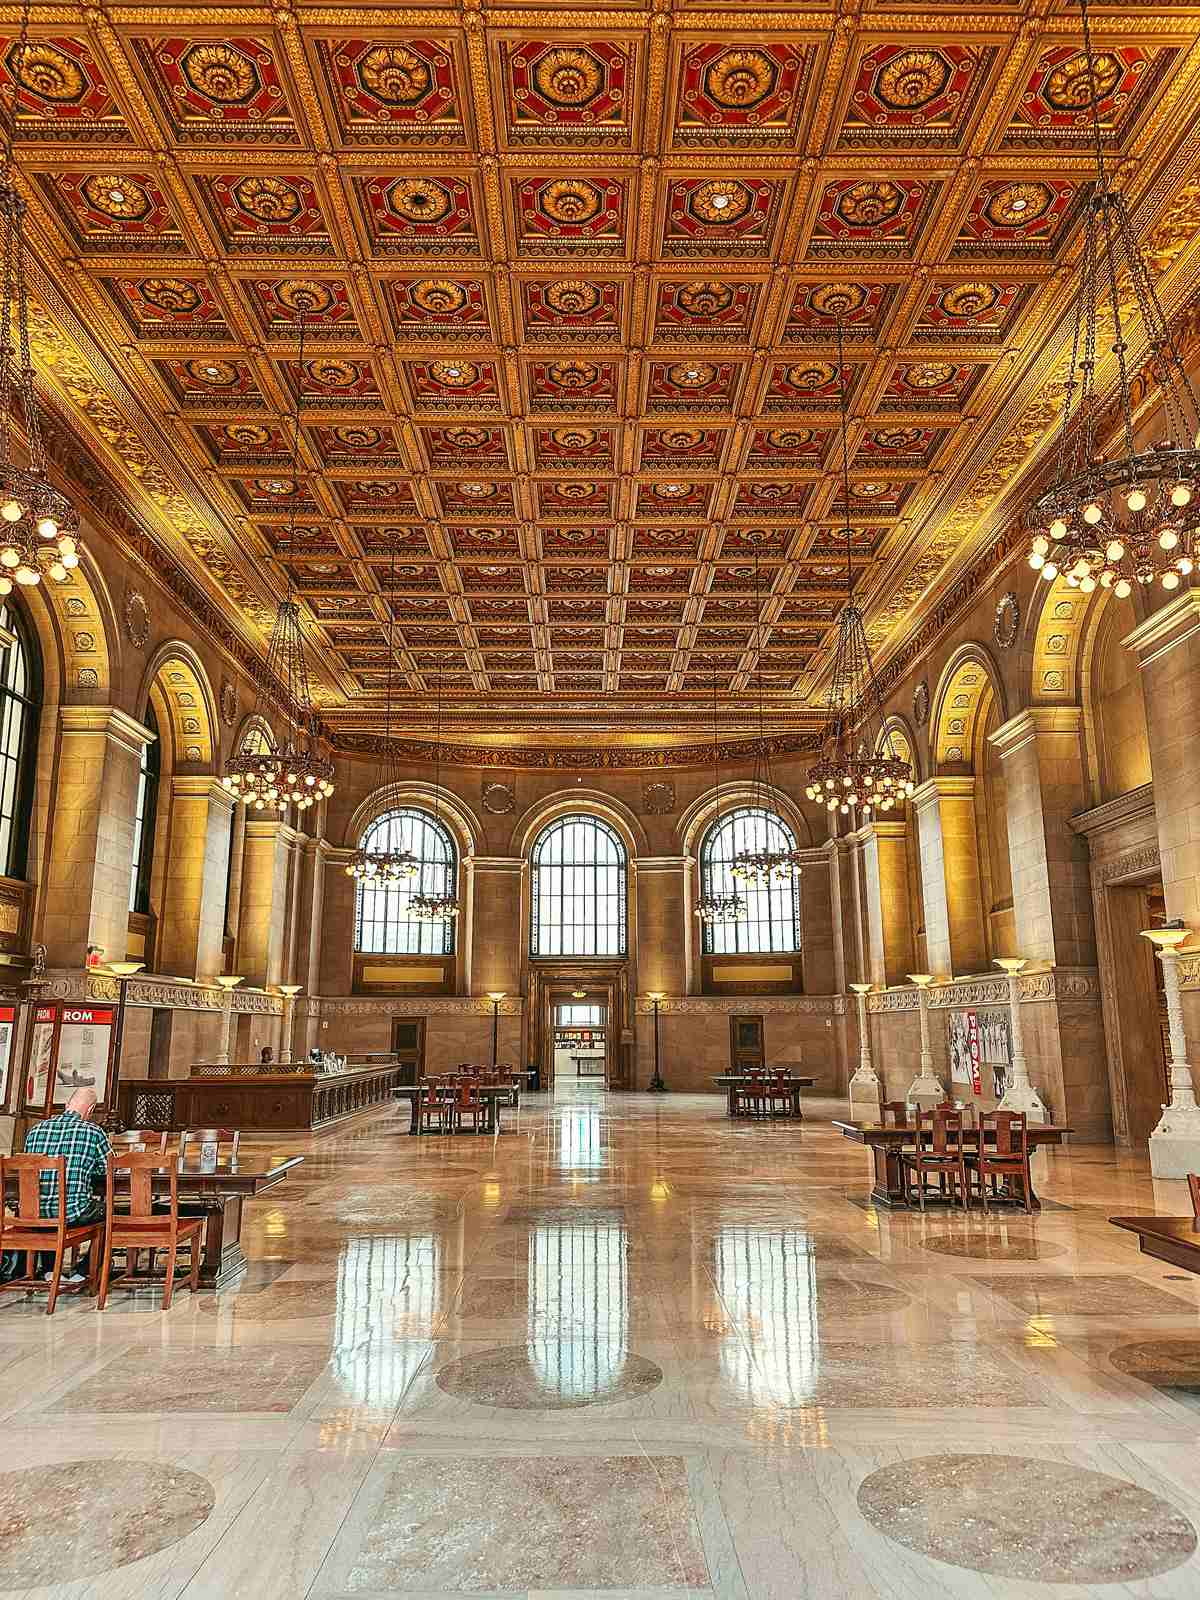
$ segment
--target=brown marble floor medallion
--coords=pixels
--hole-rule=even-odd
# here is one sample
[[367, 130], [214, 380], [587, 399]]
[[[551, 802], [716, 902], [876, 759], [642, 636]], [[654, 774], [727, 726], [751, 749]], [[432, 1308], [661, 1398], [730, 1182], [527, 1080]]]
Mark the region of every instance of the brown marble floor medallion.
[[1110, 1352], [1109, 1360], [1118, 1371], [1161, 1389], [1186, 1393], [1200, 1397], [1200, 1341], [1193, 1339], [1165, 1339], [1146, 1341], [1119, 1347]]
[[861, 1316], [890, 1314], [903, 1310], [911, 1304], [911, 1296], [901, 1290], [874, 1281], [832, 1277], [818, 1279], [816, 1291], [817, 1308], [822, 1316]]
[[213, 1511], [215, 1492], [207, 1479], [165, 1463], [107, 1458], [73, 1461], [0, 1473], [0, 1590], [23, 1590], [96, 1576], [128, 1565], [173, 1545], [200, 1526]]
[[1197, 1549], [1197, 1532], [1189, 1520], [1165, 1500], [1128, 1481], [1061, 1462], [999, 1454], [945, 1454], [887, 1465], [865, 1478], [856, 1493], [859, 1510], [875, 1528], [907, 1549], [952, 1565], [1013, 1580], [1081, 1584], [1127, 1583], [1169, 1572], [1187, 1560]]
[[593, 1341], [579, 1342], [553, 1340], [494, 1349], [449, 1363], [436, 1374], [436, 1383], [446, 1394], [502, 1409], [539, 1410], [575, 1409], [638, 1398], [658, 1387], [664, 1376], [658, 1365], [622, 1347]]
[[1066, 1253], [1063, 1246], [1039, 1241], [1034, 1238], [1006, 1238], [980, 1233], [961, 1235], [934, 1235], [921, 1241], [922, 1249], [939, 1254], [962, 1258], [996, 1261], [1037, 1260], [1060, 1256]]

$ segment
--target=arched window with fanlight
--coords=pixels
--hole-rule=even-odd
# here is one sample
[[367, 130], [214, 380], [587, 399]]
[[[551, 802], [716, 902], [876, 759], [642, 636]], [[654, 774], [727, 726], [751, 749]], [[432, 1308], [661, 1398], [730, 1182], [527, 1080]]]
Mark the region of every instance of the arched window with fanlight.
[[456, 893], [457, 853], [451, 834], [440, 820], [418, 808], [402, 807], [385, 812], [368, 826], [357, 843], [360, 850], [378, 853], [406, 851], [414, 858], [418, 869], [413, 876], [382, 885], [361, 881], [356, 892], [355, 949], [366, 954], [446, 955], [454, 953], [454, 920], [425, 921], [410, 914], [413, 896], [452, 896]]
[[535, 957], [580, 956], [618, 957], [627, 954], [627, 852], [619, 835], [603, 819], [585, 814], [563, 816], [541, 831], [531, 851], [532, 877], [531, 954]]
[[706, 922], [703, 926], [703, 947], [706, 954], [797, 952], [800, 948], [800, 878], [790, 874], [761, 886], [747, 884], [734, 877], [730, 866], [741, 851], [770, 850], [791, 851], [797, 848], [796, 835], [779, 815], [760, 807], [746, 806], [726, 812], [708, 828], [700, 848], [701, 895], [705, 898], [737, 894], [745, 903], [747, 916], [722, 922]]
[[0, 873], [12, 878], [26, 877], [30, 817], [32, 812], [37, 750], [38, 721], [42, 695], [41, 657], [37, 642], [21, 609], [11, 599], [0, 605], [0, 736]]
[[141, 748], [138, 789], [134, 820], [133, 861], [129, 902], [129, 912], [143, 915], [149, 915], [159, 786], [161, 770], [161, 744], [158, 726], [153, 707], [147, 704], [145, 715], [145, 725], [153, 737]]

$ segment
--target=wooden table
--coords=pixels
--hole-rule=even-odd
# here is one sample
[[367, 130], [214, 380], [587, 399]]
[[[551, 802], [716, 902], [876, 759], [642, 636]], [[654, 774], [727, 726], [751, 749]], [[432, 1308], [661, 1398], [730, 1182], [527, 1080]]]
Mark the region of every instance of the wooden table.
[[279, 1133], [324, 1131], [360, 1114], [386, 1105], [403, 1069], [393, 1063], [326, 1075], [308, 1070], [253, 1072], [237, 1066], [231, 1071], [205, 1063], [202, 1073], [185, 1079], [121, 1079], [118, 1090], [117, 1114], [125, 1127], [175, 1131], [191, 1127], [222, 1126]]
[[[735, 1115], [735, 1096], [739, 1087], [758, 1081], [747, 1074], [720, 1074], [711, 1079], [717, 1086], [726, 1089], [728, 1114], [732, 1119]], [[814, 1086], [815, 1079], [809, 1077], [788, 1075], [781, 1085], [790, 1089], [791, 1099], [791, 1110], [788, 1115], [797, 1120], [803, 1120], [800, 1097], [800, 1090]]]
[[[223, 1156], [212, 1169], [202, 1168], [197, 1160], [180, 1165], [169, 1152], [164, 1158], [164, 1164], [175, 1163], [178, 1173], [178, 1193], [181, 1207], [186, 1203], [193, 1214], [203, 1213], [204, 1223], [199, 1288], [212, 1291], [224, 1287], [245, 1269], [247, 1264], [240, 1242], [243, 1202], [279, 1184], [305, 1158], [300, 1155], [273, 1156], [252, 1154], [242, 1149], [236, 1161]], [[166, 1172], [153, 1175], [154, 1191], [166, 1193], [170, 1186]], [[15, 1199], [15, 1182], [10, 1180], [9, 1186]], [[96, 1185], [102, 1195], [104, 1187], [102, 1179]]]
[[[472, 1091], [486, 1102], [487, 1112], [484, 1128], [480, 1131], [485, 1134], [500, 1134], [505, 1131], [500, 1124], [498, 1110], [501, 1099], [517, 1104], [519, 1092], [515, 1085], [476, 1085]], [[408, 1100], [411, 1106], [409, 1135], [416, 1136], [421, 1132], [418, 1101], [426, 1086], [398, 1086], [391, 1091], [396, 1100]]]
[[[846, 1137], [870, 1148], [874, 1160], [875, 1182], [869, 1198], [875, 1203], [891, 1207], [906, 1206], [902, 1181], [901, 1150], [914, 1144], [915, 1129], [851, 1121], [835, 1121], [832, 1125]], [[1058, 1145], [1075, 1130], [1067, 1126], [1029, 1123], [1027, 1127], [1028, 1143], [1031, 1150], [1041, 1146]], [[979, 1128], [963, 1127], [962, 1140], [969, 1150], [978, 1148]], [[1040, 1203], [1031, 1186], [1030, 1203], [1033, 1209], [1040, 1209]]]
[[1193, 1217], [1172, 1217], [1149, 1215], [1112, 1217], [1108, 1220], [1113, 1226], [1138, 1234], [1141, 1252], [1194, 1273], [1200, 1273], [1200, 1219]]
[[[572, 1055], [571, 1059], [575, 1065], [577, 1077], [604, 1077], [606, 1070], [606, 1057], [600, 1053]], [[597, 1065], [598, 1070], [592, 1071], [584, 1071], [585, 1066]]]

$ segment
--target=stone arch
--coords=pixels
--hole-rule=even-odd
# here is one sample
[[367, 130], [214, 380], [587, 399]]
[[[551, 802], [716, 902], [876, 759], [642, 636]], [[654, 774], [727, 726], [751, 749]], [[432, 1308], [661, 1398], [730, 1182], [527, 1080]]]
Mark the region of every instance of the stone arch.
[[525, 812], [513, 829], [510, 848], [512, 855], [528, 858], [534, 842], [543, 829], [559, 817], [575, 812], [594, 815], [609, 823], [621, 836], [630, 860], [649, 854], [648, 841], [642, 826], [631, 809], [610, 795], [581, 787], [560, 791], [536, 803]]
[[153, 693], [157, 711], [166, 713], [164, 735], [169, 728], [173, 770], [212, 768], [219, 748], [218, 721], [215, 701], [206, 670], [197, 653], [183, 641], [173, 640], [160, 645], [149, 662], [137, 698], [137, 714], [144, 722], [146, 705]]
[[[114, 666], [120, 666], [120, 637], [111, 603], [101, 575], [85, 549], [78, 567], [70, 571], [62, 583], [46, 579], [26, 593], [40, 596], [53, 624], [60, 679], [61, 703], [111, 703]], [[41, 609], [33, 602], [29, 608], [31, 615]]]
[[1084, 650], [1090, 619], [1092, 626], [1109, 593], [1098, 587], [1091, 596], [1072, 586], [1061, 573], [1049, 584], [1039, 583], [1041, 604], [1031, 608], [1026, 640], [1030, 704], [1079, 704], [1081, 699]]
[[458, 797], [443, 787], [436, 791], [434, 785], [414, 780], [381, 786], [367, 795], [348, 820], [342, 842], [343, 848], [355, 851], [366, 828], [382, 814], [397, 807], [409, 806], [434, 814], [436, 797], [436, 814], [453, 836], [461, 861], [476, 855], [483, 831], [476, 813]]
[[265, 748], [273, 750], [277, 747], [277, 741], [274, 731], [266, 719], [259, 714], [251, 712], [245, 716], [235, 732], [231, 744], [231, 751], [238, 754], [247, 748], [248, 741], [265, 741]]
[[968, 642], [954, 652], [944, 667], [934, 699], [930, 725], [931, 762], [936, 769], [969, 769], [973, 764], [981, 713], [985, 716], [993, 698], [997, 706], [1000, 723], [1006, 722], [1008, 714], [1002, 682], [994, 662], [985, 647], [977, 642]]
[[[758, 802], [763, 797], [792, 830], [800, 848], [814, 848], [811, 826], [807, 817], [794, 800], [777, 787], [756, 785], [747, 780], [720, 784], [719, 800], [722, 813]], [[716, 815], [718, 794], [715, 787], [710, 787], [695, 799], [681, 815], [676, 831], [684, 854], [697, 858], [701, 841]]]
[[889, 741], [895, 754], [909, 763], [914, 784], [921, 783], [919, 753], [917, 742], [906, 719], [897, 712], [888, 716], [882, 724], [875, 748], [878, 755]]

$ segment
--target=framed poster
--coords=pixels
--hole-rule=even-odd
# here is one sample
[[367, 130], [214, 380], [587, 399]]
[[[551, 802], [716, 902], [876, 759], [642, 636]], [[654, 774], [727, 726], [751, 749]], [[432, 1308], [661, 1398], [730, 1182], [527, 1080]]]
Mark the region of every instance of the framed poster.
[[1012, 1053], [1011, 1032], [1011, 1017], [1006, 1008], [1002, 1011], [989, 1011], [982, 1016], [980, 1024], [980, 1059], [992, 1072], [995, 1096], [1000, 1099], [1012, 1082], [1011, 1068]]
[[978, 1015], [974, 1010], [948, 1012], [950, 1074], [952, 1083], [968, 1087], [975, 1094], [981, 1093], [980, 1052], [981, 1048]]
[[63, 1107], [76, 1091], [84, 1088], [93, 1090], [101, 1103], [107, 1103], [115, 1016], [115, 1008], [107, 1005], [62, 1006], [51, 1104]]
[[57, 1006], [49, 1005], [36, 1007], [31, 1035], [25, 1083], [24, 1103], [25, 1109], [41, 1111], [46, 1109], [54, 1055], [54, 1048], [57, 1023]]
[[16, 1006], [0, 1006], [0, 1110], [6, 1107], [7, 1103], [11, 1057], [16, 1024]]

